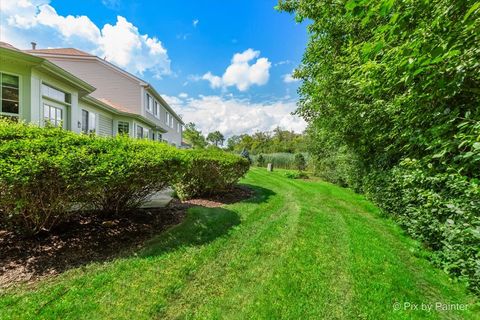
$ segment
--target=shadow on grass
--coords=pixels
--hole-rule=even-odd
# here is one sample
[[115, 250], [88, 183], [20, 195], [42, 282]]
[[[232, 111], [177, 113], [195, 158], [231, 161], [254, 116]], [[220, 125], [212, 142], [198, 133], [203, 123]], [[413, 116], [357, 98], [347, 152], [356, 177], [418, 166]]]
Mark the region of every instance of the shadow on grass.
[[[230, 229], [241, 223], [237, 213], [223, 207], [210, 208], [174, 201], [169, 207], [157, 209], [140, 210], [116, 217], [81, 215], [47, 234], [30, 238], [24, 238], [0, 229], [0, 290], [19, 282], [34, 282], [45, 276], [59, 274], [69, 269], [89, 264], [93, 262], [103, 262], [119, 257], [127, 257], [141, 248], [148, 240], [144, 253], [148, 255], [171, 251], [179, 247], [202, 245], [228, 233]], [[241, 186], [255, 191], [253, 197], [251, 191], [244, 197], [233, 192], [224, 196], [226, 201], [220, 201], [221, 205], [236, 203], [261, 203], [275, 194], [270, 190], [250, 185]]]
[[242, 184], [240, 185], [254, 191], [254, 196], [246, 199], [241, 202], [249, 203], [253, 203], [257, 204], [268, 201], [268, 199], [277, 194], [273, 191], [259, 186], [248, 184]]
[[[209, 208], [202, 206], [196, 206], [189, 209], [187, 216], [182, 223], [170, 229], [156, 238], [151, 240], [144, 251], [141, 255], [145, 257], [159, 255], [181, 248], [204, 245], [228, 234], [232, 228], [240, 224], [241, 219], [238, 213], [223, 207]], [[258, 204], [266, 201], [276, 193], [268, 189], [256, 186], [246, 184], [242, 184], [242, 187], [250, 189], [254, 191], [254, 196], [240, 202]]]

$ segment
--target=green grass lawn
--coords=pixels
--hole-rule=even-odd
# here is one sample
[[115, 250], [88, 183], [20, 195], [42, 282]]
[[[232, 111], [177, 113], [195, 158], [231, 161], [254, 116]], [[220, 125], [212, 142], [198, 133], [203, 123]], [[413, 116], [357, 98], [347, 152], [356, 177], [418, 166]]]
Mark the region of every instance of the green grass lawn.
[[[251, 200], [215, 209], [191, 208], [185, 222], [154, 239], [138, 254], [106, 263], [89, 265], [69, 271], [57, 277], [29, 287], [21, 286], [0, 294], [0, 319], [219, 319], [479, 319], [478, 301], [467, 295], [464, 285], [451, 282], [443, 272], [431, 266], [424, 257], [425, 253], [417, 243], [405, 236], [395, 224], [380, 217], [376, 207], [359, 195], [327, 183], [287, 179], [282, 171], [268, 173], [261, 169], [252, 169], [243, 182], [256, 190], [257, 196]], [[466, 305], [467, 311], [435, 311], [436, 303]], [[423, 302], [423, 309], [433, 305], [433, 311], [421, 311]]]

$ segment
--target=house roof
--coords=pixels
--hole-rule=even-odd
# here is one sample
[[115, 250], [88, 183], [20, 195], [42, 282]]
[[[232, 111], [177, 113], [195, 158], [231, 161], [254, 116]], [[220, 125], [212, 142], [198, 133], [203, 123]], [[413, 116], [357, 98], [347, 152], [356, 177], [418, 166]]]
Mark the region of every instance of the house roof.
[[12, 50], [20, 51], [22, 51], [17, 48], [8, 43], [4, 42], [1, 42], [0, 40], [0, 47], [5, 48]]
[[160, 102], [181, 124], [184, 124], [183, 120], [176, 112], [163, 98], [155, 89], [152, 85], [142, 79], [119, 67], [105, 60], [98, 57], [74, 48], [59, 48], [55, 49], [45, 49], [25, 50], [25, 52], [47, 58], [52, 58], [56, 56], [61, 57], [68, 57], [80, 59], [93, 59], [113, 69], [136, 81], [147, 90], [149, 90]]
[[105, 98], [100, 98], [96, 100], [98, 100], [106, 104], [119, 111], [127, 113], [131, 113], [131, 111], [127, 108], [126, 108], [121, 105], [115, 103]]
[[9, 44], [4, 42], [0, 42], [0, 51], [2, 57], [4, 57], [16, 60], [21, 59], [22, 61], [30, 63], [33, 67], [55, 77], [60, 78], [69, 84], [79, 89], [79, 94], [84, 95], [89, 94], [95, 90], [96, 88], [86, 82], [67, 71], [46, 59], [40, 56], [33, 55], [28, 52], [20, 50]]
[[78, 56], [83, 56], [94, 57], [94, 56], [90, 54], [80, 50], [73, 48], [55, 48], [51, 49], [44, 49], [26, 50], [24, 51], [33, 54], [57, 54], [61, 55]]

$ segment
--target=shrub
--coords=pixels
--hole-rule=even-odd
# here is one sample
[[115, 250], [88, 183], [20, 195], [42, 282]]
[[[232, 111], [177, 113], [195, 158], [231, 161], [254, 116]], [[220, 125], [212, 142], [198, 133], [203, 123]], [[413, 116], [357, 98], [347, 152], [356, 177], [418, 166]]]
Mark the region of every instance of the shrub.
[[368, 195], [386, 212], [393, 216], [396, 221], [413, 237], [420, 240], [428, 247], [433, 250], [435, 263], [451, 274], [467, 280], [471, 289], [480, 294], [480, 215], [480, 186], [478, 180], [467, 178], [457, 173], [437, 173], [432, 168], [426, 169], [418, 161], [404, 160], [401, 165], [388, 172], [379, 173], [370, 175], [366, 180], [365, 188]]
[[181, 168], [180, 151], [168, 145], [146, 140], [136, 140], [125, 137], [103, 139], [102, 138], [92, 139], [87, 151], [89, 162], [84, 164], [86, 171], [84, 175], [88, 192], [84, 201], [92, 204], [94, 208], [105, 212], [116, 213], [137, 208], [154, 192], [161, 190], [172, 184]]
[[285, 173], [285, 176], [290, 179], [307, 179], [308, 177], [308, 176], [305, 172], [301, 171], [289, 171]]
[[248, 150], [247, 149], [243, 149], [240, 155], [242, 157], [246, 159], [251, 164], [253, 162], [250, 156], [250, 154]]
[[23, 233], [34, 234], [44, 230], [49, 230], [67, 219], [77, 210], [87, 210], [93, 214], [114, 213], [138, 208], [152, 193], [174, 185], [180, 198], [209, 194], [228, 190], [245, 174], [249, 167], [248, 160], [219, 150], [183, 151], [167, 145], [152, 141], [131, 139], [127, 137], [103, 138], [90, 135], [81, 135], [55, 127], [41, 128], [23, 123], [16, 123], [0, 120], [0, 222], [9, 228]]
[[296, 169], [300, 171], [304, 171], [306, 168], [306, 162], [305, 157], [300, 153], [296, 153], [294, 157], [294, 162]]
[[229, 190], [248, 171], [250, 163], [247, 159], [221, 151], [193, 150], [186, 150], [183, 155], [183, 162], [184, 170], [178, 175], [175, 190], [180, 199], [186, 199], [198, 196], [209, 195]]
[[259, 167], [264, 167], [266, 163], [265, 164], [265, 159], [262, 154], [259, 154], [257, 158], [256, 156], [256, 165]]
[[40, 128], [23, 124], [13, 124], [0, 119], [0, 219], [9, 226], [20, 231], [30, 233], [36, 233], [42, 230], [48, 230], [70, 215], [72, 204], [77, 202], [83, 192], [81, 174], [79, 170], [82, 166], [83, 159], [81, 149], [83, 144], [87, 143], [88, 137], [77, 135], [55, 128]]
[[144, 140], [135, 140], [124, 137], [114, 138], [102, 138], [77, 134], [53, 127], [41, 128], [21, 123], [17, 124], [0, 120], [0, 220], [8, 227], [24, 233], [34, 234], [44, 230], [49, 230], [72, 215], [74, 210], [95, 209], [104, 212], [115, 212], [137, 208], [153, 191], [159, 191], [174, 181], [176, 176], [181, 169], [180, 151], [172, 147], [166, 145]]

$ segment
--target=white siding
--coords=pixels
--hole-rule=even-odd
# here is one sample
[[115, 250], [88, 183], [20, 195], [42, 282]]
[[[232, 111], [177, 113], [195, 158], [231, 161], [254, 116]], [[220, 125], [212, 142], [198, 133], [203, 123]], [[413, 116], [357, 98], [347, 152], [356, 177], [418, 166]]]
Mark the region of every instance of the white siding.
[[113, 119], [103, 114], [100, 114], [99, 117], [99, 130], [98, 134], [101, 136], [112, 136], [113, 134]]

